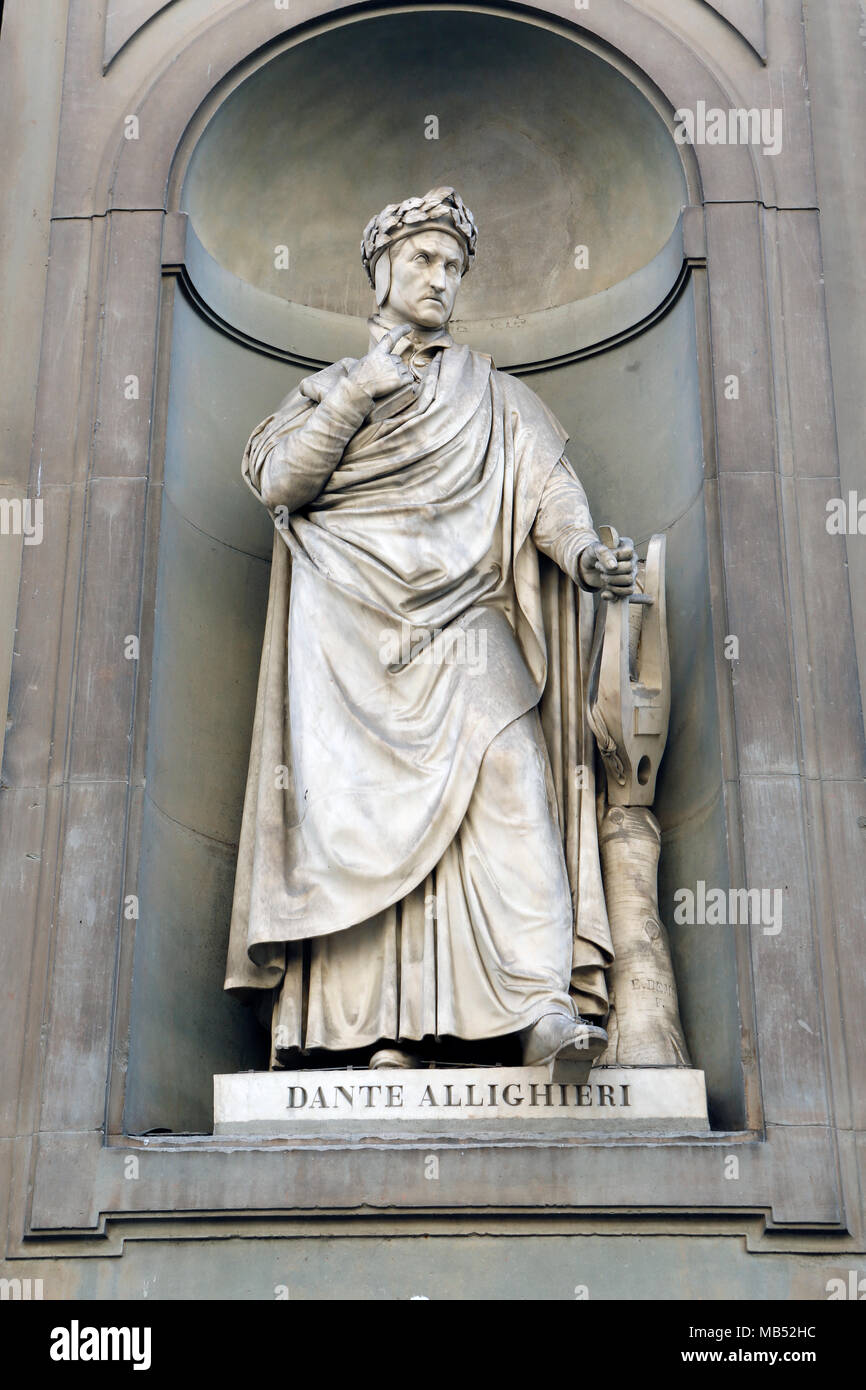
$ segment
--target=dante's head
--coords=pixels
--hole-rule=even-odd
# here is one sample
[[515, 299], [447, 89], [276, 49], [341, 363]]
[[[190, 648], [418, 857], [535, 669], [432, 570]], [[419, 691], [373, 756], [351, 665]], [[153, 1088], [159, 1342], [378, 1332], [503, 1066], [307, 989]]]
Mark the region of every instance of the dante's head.
[[361, 245], [362, 260], [382, 315], [396, 323], [409, 321], [426, 330], [443, 327], [451, 317], [460, 281], [474, 259], [477, 235], [474, 217], [451, 187], [440, 187], [419, 198], [410, 198], [399, 204], [390, 204], [366, 225]]

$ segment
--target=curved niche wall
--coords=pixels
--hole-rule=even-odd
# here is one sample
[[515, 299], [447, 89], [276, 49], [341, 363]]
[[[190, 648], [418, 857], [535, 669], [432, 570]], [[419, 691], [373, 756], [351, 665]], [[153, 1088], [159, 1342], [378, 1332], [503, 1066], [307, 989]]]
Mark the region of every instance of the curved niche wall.
[[[160, 532], [154, 657], [126, 1124], [129, 1129], [209, 1130], [212, 1073], [266, 1065], [266, 1040], [247, 1010], [222, 996], [222, 975], [268, 580], [271, 522], [240, 481], [240, 460], [248, 433], [314, 364], [364, 350], [370, 299], [357, 254], [362, 226], [385, 203], [449, 182], [460, 190], [480, 223], [478, 258], [462, 289], [454, 332], [528, 379], [571, 432], [569, 455], [586, 486], [595, 516], [644, 544], [655, 530], [666, 531], [674, 696], [671, 733], [656, 809], [663, 825], [662, 911], [670, 925], [673, 889], [701, 878], [724, 885], [727, 869], [711, 630], [694, 302], [683, 253], [681, 212], [689, 197], [676, 146], [652, 103], [615, 67], [579, 44], [531, 23], [471, 13], [426, 10], [347, 23], [272, 56], [227, 97], [207, 126], [190, 160], [181, 197], [188, 224], [184, 267], [173, 297], [164, 497]], [[733, 1129], [742, 1119], [735, 961], [729, 935], [676, 927], [672, 932], [684, 1022], [696, 1065], [706, 1069], [715, 1123]]]

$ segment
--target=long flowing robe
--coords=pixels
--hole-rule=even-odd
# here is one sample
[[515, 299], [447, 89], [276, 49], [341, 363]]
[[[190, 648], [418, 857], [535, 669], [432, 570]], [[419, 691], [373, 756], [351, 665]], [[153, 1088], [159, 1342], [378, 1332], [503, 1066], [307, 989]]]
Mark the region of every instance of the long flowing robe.
[[[466, 347], [451, 346], [434, 358], [416, 403], [389, 420], [350, 426], [340, 462], [314, 497], [296, 508], [277, 507], [271, 582], [232, 915], [226, 988], [245, 995], [282, 986], [289, 1046], [347, 1046], [346, 1039], [306, 1036], [311, 962], [298, 945], [341, 933], [359, 996], [384, 989], [381, 956], [401, 908], [404, 924], [417, 919], [432, 878], [460, 837], [486, 752], [506, 729], [538, 708], [553, 790], [554, 812], [571, 893], [572, 943], [571, 996], [582, 1013], [607, 1013], [604, 971], [613, 954], [600, 872], [595, 809], [594, 751], [584, 712], [594, 604], [532, 539], [545, 486], [564, 462], [565, 433], [533, 392]], [[335, 400], [352, 362], [348, 359], [307, 380], [252, 436], [244, 458], [244, 477], [260, 496], [263, 471], [294, 432], [305, 428], [320, 401]], [[484, 1036], [466, 1026], [459, 1036]], [[418, 1018], [437, 1020], [421, 1006]]]

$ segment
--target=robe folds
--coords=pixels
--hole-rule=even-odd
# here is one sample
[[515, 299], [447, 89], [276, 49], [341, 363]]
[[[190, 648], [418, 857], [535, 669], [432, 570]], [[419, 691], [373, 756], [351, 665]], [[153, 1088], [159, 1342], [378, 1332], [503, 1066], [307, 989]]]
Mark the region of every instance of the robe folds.
[[[409, 923], [471, 829], [469, 813], [486, 754], [510, 726], [539, 741], [553, 823], [562, 849], [571, 933], [571, 996], [576, 1010], [598, 1016], [608, 1012], [604, 971], [613, 955], [600, 868], [595, 805], [594, 746], [584, 710], [595, 603], [532, 540], [542, 495], [555, 468], [571, 470], [563, 456], [567, 435], [533, 392], [466, 346], [451, 346], [434, 358], [416, 402], [393, 417], [356, 429], [322, 490], [298, 510], [276, 507], [271, 579], [232, 913], [226, 988], [246, 998], [283, 986], [289, 1046], [351, 1046], [326, 1022], [321, 1037], [305, 1035], [311, 987], [309, 943], [322, 962], [336, 943], [347, 948], [334, 976], [355, 972], [359, 995], [390, 987], [375, 959], [399, 933], [399, 911]], [[244, 458], [244, 477], [260, 498], [263, 469], [354, 364], [348, 359], [309, 378], [253, 433]], [[436, 1014], [417, 1001], [406, 1037], [439, 1031]], [[531, 852], [526, 825], [516, 824], [520, 853]], [[454, 1027], [459, 1036], [486, 1036], [482, 1030]], [[508, 856], [508, 819], [503, 822], [503, 864]], [[496, 772], [491, 764], [485, 782], [494, 789]]]

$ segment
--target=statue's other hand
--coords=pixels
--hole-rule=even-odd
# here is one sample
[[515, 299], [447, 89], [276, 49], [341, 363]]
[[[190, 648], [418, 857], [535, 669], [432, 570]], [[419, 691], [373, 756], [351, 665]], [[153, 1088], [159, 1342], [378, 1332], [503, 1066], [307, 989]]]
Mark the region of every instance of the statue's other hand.
[[358, 361], [348, 374], [348, 378], [375, 399], [386, 395], [415, 381], [407, 365], [392, 351], [399, 341], [411, 331], [410, 324], [402, 324], [388, 331], [374, 348]]
[[600, 542], [592, 543], [583, 550], [578, 563], [581, 578], [588, 587], [600, 590], [603, 598], [608, 600], [628, 597], [634, 591], [637, 568], [637, 558], [632, 540], [623, 537], [614, 551]]

